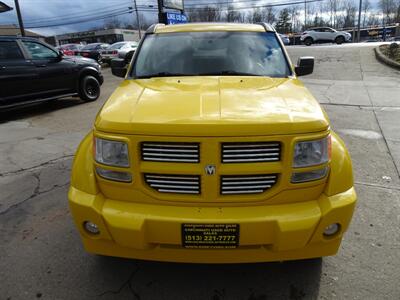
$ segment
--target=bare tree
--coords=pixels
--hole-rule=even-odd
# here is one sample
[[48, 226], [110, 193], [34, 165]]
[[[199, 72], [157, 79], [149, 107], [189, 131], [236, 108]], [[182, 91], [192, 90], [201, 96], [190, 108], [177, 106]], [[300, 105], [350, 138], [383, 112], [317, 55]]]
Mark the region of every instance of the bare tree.
[[263, 13], [264, 22], [271, 24], [275, 23], [276, 21], [275, 11], [273, 7], [268, 7], [264, 8], [262, 13]]
[[264, 21], [263, 18], [262, 10], [259, 8], [255, 8], [257, 9], [253, 9], [252, 16], [252, 22], [255, 23], [261, 22]]
[[368, 15], [370, 8], [371, 10], [371, 4], [369, 0], [363, 0], [362, 7], [362, 17], [363, 15], [362, 27], [365, 27], [367, 18], [367, 13]]
[[193, 22], [200, 21], [213, 22], [220, 21], [221, 19], [221, 11], [219, 7], [215, 6], [206, 6], [206, 7], [194, 10], [191, 10], [189, 14], [188, 15], [190, 21], [195, 21]]
[[330, 22], [330, 26], [334, 28], [338, 28], [338, 25], [339, 13], [341, 10], [342, 5], [341, 4], [342, 0], [328, 0], [326, 9], [329, 15]]
[[233, 5], [229, 5], [227, 11], [226, 18], [228, 22], [240, 22], [241, 18], [242, 20], [241, 13], [238, 12]]
[[112, 17], [114, 18], [106, 19], [104, 22], [104, 29], [110, 29], [121, 28], [123, 24], [122, 23], [117, 17]]
[[397, 9], [395, 0], [380, 0], [379, 2], [379, 6], [381, 9], [384, 16], [385, 22], [386, 24], [390, 24], [395, 18], [396, 13]]
[[343, 4], [343, 10], [344, 14], [342, 18], [341, 27], [348, 28], [354, 27], [355, 25], [355, 23], [357, 8], [354, 2], [354, 0], [345, 0], [345, 1]]

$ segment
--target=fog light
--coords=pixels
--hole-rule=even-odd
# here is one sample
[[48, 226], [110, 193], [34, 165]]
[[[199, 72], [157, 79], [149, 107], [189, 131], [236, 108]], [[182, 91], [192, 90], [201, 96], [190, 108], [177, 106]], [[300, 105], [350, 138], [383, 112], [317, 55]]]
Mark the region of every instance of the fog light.
[[328, 171], [328, 167], [324, 167], [323, 169], [319, 169], [311, 171], [303, 172], [297, 172], [292, 174], [291, 182], [294, 183], [301, 183], [305, 182], [318, 180], [323, 178], [327, 175]]
[[130, 182], [132, 181], [132, 177], [130, 173], [129, 172], [125, 172], [109, 170], [98, 167], [96, 169], [98, 175], [103, 178], [110, 180], [124, 182]]
[[332, 236], [339, 232], [340, 228], [340, 225], [338, 223], [335, 223], [331, 224], [325, 228], [324, 233], [325, 236]]
[[84, 225], [84, 228], [88, 233], [93, 234], [99, 234], [100, 232], [100, 231], [98, 227], [95, 223], [89, 221], [85, 221], [83, 225]]

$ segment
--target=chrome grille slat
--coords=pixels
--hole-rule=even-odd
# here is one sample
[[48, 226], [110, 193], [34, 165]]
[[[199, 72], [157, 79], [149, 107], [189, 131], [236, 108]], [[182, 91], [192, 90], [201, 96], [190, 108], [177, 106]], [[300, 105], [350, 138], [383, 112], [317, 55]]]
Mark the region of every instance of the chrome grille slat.
[[187, 175], [157, 174], [144, 174], [144, 179], [147, 185], [153, 189], [161, 193], [170, 193], [193, 194], [200, 194], [201, 191], [200, 176]]
[[222, 163], [241, 163], [264, 162], [271, 162], [280, 160], [281, 152], [281, 144], [278, 142], [245, 142], [241, 143], [221, 143], [221, 159]]
[[183, 181], [179, 180], [181, 181], [165, 180], [161, 180], [147, 179], [147, 182], [157, 184], [162, 183], [166, 183], [166, 184], [170, 183], [173, 184], [178, 184], [189, 185], [194, 183], [190, 181]]
[[220, 193], [223, 195], [231, 194], [229, 195], [238, 194], [251, 194], [262, 193], [271, 188], [276, 184], [278, 176], [275, 174], [266, 174], [256, 175], [224, 175], [220, 177]]
[[225, 154], [226, 153], [247, 152], [258, 152], [263, 151], [267, 152], [271, 151], [279, 151], [279, 148], [262, 148], [258, 149], [256, 148], [254, 149], [238, 149], [232, 150], [224, 149]]
[[[278, 154], [274, 153], [250, 153], [252, 154], [248, 153], [247, 152], [246, 157], [256, 157], [271, 156], [275, 156]], [[224, 157], [234, 158], [237, 157], [242, 157], [245, 155], [241, 154], [224, 154]]]
[[198, 155], [188, 154], [178, 154], [162, 153], [146, 153], [147, 156], [155, 156], [172, 157], [176, 157], [195, 158], [196, 160], [197, 156]]
[[266, 183], [275, 183], [275, 180], [268, 180], [264, 181], [235, 181], [223, 182], [223, 185], [250, 185]]
[[143, 161], [168, 162], [189, 163], [199, 163], [200, 159], [200, 148], [199, 143], [190, 143], [168, 142], [141, 142], [141, 155]]
[[271, 161], [279, 161], [279, 159], [278, 157], [275, 157], [271, 158], [263, 158], [245, 159], [224, 159], [223, 161], [224, 163], [235, 162], [254, 162]]
[[244, 148], [261, 147], [276, 147], [281, 145], [278, 143], [261, 143], [257, 142], [253, 143], [249, 142], [251, 143], [225, 143], [224, 142], [223, 147], [228, 148]]
[[176, 149], [168, 148], [170, 149], [158, 148], [149, 148], [143, 147], [142, 149], [143, 151], [147, 151], [152, 152], [150, 151], [164, 152], [169, 152], [186, 153], [195, 153], [199, 152], [197, 150], [187, 149]]
[[153, 143], [152, 143], [143, 143], [141, 144], [145, 147], [163, 147], [170, 148], [168, 147], [181, 148], [198, 148], [198, 145], [196, 144], [191, 145], [189, 144], [170, 143], [161, 144]]

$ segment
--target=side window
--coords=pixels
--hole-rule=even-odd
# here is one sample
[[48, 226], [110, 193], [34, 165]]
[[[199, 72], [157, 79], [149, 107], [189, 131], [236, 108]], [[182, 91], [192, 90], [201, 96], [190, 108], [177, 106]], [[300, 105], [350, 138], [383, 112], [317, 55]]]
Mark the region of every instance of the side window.
[[35, 42], [27, 41], [23, 41], [24, 45], [26, 46], [32, 57], [33, 60], [38, 59], [36, 60], [43, 59], [53, 59], [58, 57], [58, 54], [54, 51], [47, 47], [39, 43]]
[[18, 45], [15, 41], [0, 41], [0, 61], [9, 60], [13, 60], [24, 59], [23, 55]]

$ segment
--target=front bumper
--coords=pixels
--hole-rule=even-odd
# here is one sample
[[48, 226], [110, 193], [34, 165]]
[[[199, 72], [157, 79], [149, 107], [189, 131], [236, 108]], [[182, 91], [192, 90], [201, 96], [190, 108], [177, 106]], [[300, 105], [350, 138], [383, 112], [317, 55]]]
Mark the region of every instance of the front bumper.
[[[348, 228], [356, 202], [356, 194], [354, 188], [338, 194], [328, 197], [323, 194], [317, 199], [299, 203], [276, 205], [237, 207], [208, 207], [143, 204], [107, 199], [101, 194], [92, 195], [71, 187], [69, 193], [69, 203], [74, 220], [78, 228], [85, 247], [88, 252], [105, 255], [149, 260], [200, 263], [238, 263], [292, 260], [334, 255], [338, 250], [343, 234]], [[240, 223], [240, 238], [239, 247], [235, 249], [186, 249], [181, 246], [181, 223]], [[333, 223], [339, 223], [341, 230], [336, 236], [328, 238], [323, 235], [324, 228]], [[100, 230], [100, 235], [91, 235], [84, 231], [83, 224], [86, 220], [97, 224]]]

